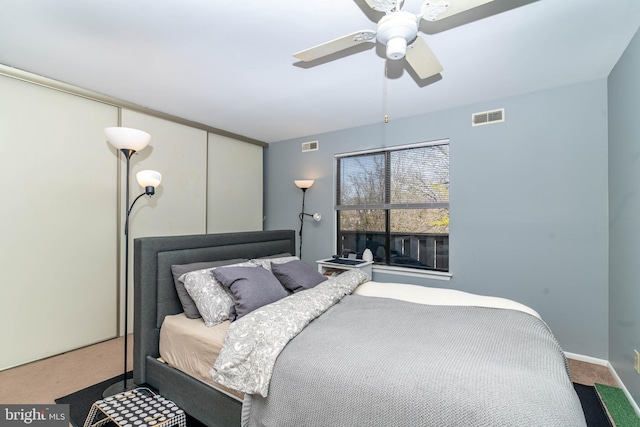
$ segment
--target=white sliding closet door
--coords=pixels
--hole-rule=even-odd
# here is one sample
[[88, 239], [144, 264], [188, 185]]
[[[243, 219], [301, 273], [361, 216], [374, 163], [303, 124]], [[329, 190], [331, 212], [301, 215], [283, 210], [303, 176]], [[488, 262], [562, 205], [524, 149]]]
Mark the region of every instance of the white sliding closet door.
[[116, 335], [117, 187], [117, 158], [104, 137], [103, 128], [117, 124], [117, 108], [16, 79], [0, 76], [0, 192], [2, 203], [0, 209], [0, 266], [3, 276], [0, 286], [0, 370], [108, 339]]
[[[151, 198], [144, 196], [136, 204], [130, 216], [130, 290], [129, 319], [133, 319], [133, 239], [137, 237], [197, 234], [206, 233], [206, 214], [207, 132], [141, 113], [123, 109], [121, 119], [123, 127], [130, 127], [148, 132], [151, 136], [150, 145], [131, 157], [131, 202], [143, 191], [134, 177], [138, 171], [146, 169], [156, 170], [162, 174], [162, 181], [155, 194]], [[124, 190], [125, 160], [120, 156], [122, 164], [121, 173], [121, 182]], [[124, 206], [124, 191], [121, 190], [121, 202]], [[132, 331], [133, 321], [129, 321], [129, 331]]]
[[208, 171], [207, 233], [250, 231], [263, 230], [263, 147], [236, 140], [228, 137], [209, 133]]

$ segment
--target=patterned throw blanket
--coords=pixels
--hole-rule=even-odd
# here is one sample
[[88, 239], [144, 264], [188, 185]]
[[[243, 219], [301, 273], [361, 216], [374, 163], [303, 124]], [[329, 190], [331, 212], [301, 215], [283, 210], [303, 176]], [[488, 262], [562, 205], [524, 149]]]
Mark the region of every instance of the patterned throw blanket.
[[212, 378], [220, 384], [245, 393], [267, 396], [272, 370], [277, 357], [290, 340], [303, 330], [309, 323], [354, 290], [360, 284], [368, 280], [368, 276], [364, 273], [354, 270], [342, 274], [332, 279], [323, 282], [311, 289], [297, 293], [254, 311], [231, 324], [227, 332], [222, 350], [211, 372]]
[[[582, 408], [570, 380], [564, 354], [548, 327], [538, 318], [518, 311], [492, 308], [425, 305], [389, 299], [349, 295], [359, 277], [345, 274], [326, 282], [317, 292], [335, 294], [326, 301], [340, 300], [339, 292], [346, 294], [339, 303], [331, 303], [322, 315], [313, 314], [303, 331], [289, 321], [285, 309], [299, 310], [296, 298], [282, 300], [277, 315], [257, 314], [244, 325], [239, 325], [223, 349], [224, 359], [213, 370], [217, 381], [233, 379], [235, 385], [249, 379], [243, 409], [243, 426], [564, 426], [585, 426]], [[339, 278], [351, 283], [335, 284]], [[245, 356], [232, 356], [237, 351]], [[265, 350], [261, 344], [270, 342]], [[241, 372], [239, 376], [227, 374]]]

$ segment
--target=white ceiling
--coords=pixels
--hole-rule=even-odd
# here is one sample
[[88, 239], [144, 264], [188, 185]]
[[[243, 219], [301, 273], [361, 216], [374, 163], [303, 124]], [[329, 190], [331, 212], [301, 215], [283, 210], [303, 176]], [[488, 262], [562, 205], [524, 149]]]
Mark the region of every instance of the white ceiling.
[[[393, 119], [606, 77], [640, 26], [640, 0], [500, 0], [437, 23], [421, 25], [422, 35], [445, 69], [437, 78], [417, 82], [400, 60], [390, 63], [386, 84], [384, 48], [355, 48], [347, 54], [338, 54], [310, 66], [300, 64], [291, 54], [362, 29], [375, 29], [379, 14], [370, 10], [362, 0], [92, 0], [0, 0], [0, 63], [250, 138], [272, 142], [383, 121], [385, 112]], [[403, 9], [417, 13], [423, 0], [406, 0]]]

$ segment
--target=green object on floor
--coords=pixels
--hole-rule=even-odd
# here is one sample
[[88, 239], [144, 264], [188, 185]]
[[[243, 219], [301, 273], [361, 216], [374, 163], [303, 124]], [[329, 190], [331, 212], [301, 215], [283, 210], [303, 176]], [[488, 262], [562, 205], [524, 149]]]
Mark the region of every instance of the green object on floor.
[[635, 412], [632, 406], [626, 397], [622, 389], [596, 383], [595, 386], [600, 396], [616, 426], [621, 427], [640, 427], [640, 419]]

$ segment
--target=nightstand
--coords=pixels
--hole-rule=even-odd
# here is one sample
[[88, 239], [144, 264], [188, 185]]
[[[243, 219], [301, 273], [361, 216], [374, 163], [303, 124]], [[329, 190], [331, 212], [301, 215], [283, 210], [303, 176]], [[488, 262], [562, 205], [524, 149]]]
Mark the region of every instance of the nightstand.
[[322, 259], [317, 261], [318, 271], [322, 274], [330, 277], [338, 275], [349, 270], [359, 270], [367, 274], [371, 280], [372, 276], [372, 269], [373, 261], [354, 260], [341, 258], [337, 259], [333, 258]]

